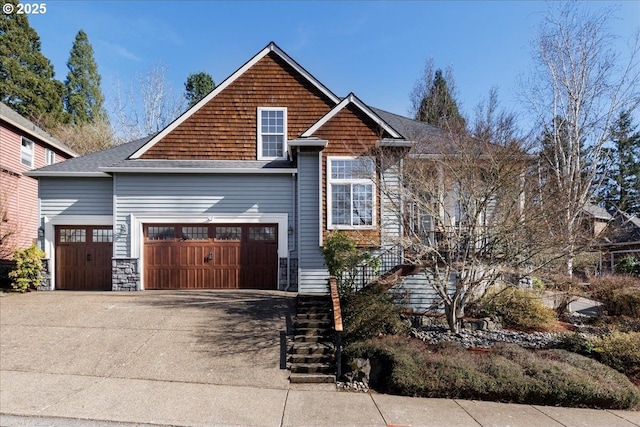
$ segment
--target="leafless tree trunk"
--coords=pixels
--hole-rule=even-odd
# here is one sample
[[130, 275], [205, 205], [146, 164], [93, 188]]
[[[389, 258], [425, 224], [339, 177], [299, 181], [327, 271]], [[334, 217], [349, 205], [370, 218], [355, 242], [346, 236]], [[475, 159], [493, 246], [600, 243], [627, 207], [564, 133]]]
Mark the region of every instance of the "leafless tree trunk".
[[609, 138], [611, 125], [620, 110], [636, 108], [640, 101], [640, 75], [638, 69], [638, 35], [631, 41], [628, 52], [621, 55], [614, 50], [614, 37], [610, 30], [612, 10], [591, 12], [578, 2], [551, 4], [534, 43], [534, 58], [536, 66], [530, 80], [525, 85], [524, 97], [535, 117], [537, 129], [543, 129], [543, 142], [547, 147], [540, 152], [546, 169], [542, 181], [547, 187], [544, 203], [561, 207], [561, 211], [549, 222], [564, 246], [566, 274], [572, 275], [574, 257], [579, 246], [580, 228], [579, 223], [582, 210], [600, 183], [602, 170], [607, 157], [606, 143]]
[[115, 134], [118, 142], [124, 142], [136, 139], [159, 132], [186, 110], [186, 100], [182, 95], [175, 93], [166, 78], [167, 68], [163, 63], [158, 63], [144, 74], [138, 74], [135, 82], [130, 83], [124, 93], [119, 81], [117, 84], [115, 101], [112, 110], [112, 116], [114, 120]]

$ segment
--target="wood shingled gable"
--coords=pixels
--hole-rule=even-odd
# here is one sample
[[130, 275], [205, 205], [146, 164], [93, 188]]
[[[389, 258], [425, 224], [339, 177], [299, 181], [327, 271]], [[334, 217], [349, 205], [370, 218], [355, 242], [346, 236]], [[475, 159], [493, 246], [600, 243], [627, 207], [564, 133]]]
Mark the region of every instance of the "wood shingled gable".
[[354, 94], [352, 92], [330, 111], [312, 126], [303, 133], [300, 137], [311, 137], [313, 134], [347, 106], [352, 105], [356, 107], [370, 119], [372, 120], [392, 138], [397, 139], [403, 139], [403, 136], [394, 129], [388, 124], [384, 120], [365, 104]]
[[[128, 159], [190, 159], [194, 158], [248, 160], [256, 160], [256, 131], [255, 106], [244, 106], [239, 117], [235, 116], [227, 122], [220, 120], [222, 112], [227, 112], [253, 96], [261, 106], [283, 106], [289, 108], [289, 138], [294, 139], [332, 108], [340, 102], [339, 98], [272, 42], [220, 84], [213, 91], [178, 118], [166, 128], [149, 140], [149, 142], [132, 154]], [[285, 97], [302, 97], [302, 88], [306, 90], [307, 99], [300, 103], [296, 102], [291, 105], [286, 105]], [[290, 93], [277, 93], [275, 89], [270, 93], [265, 92], [267, 84], [271, 82]], [[264, 84], [260, 88], [251, 83], [253, 79], [262, 79]], [[220, 145], [214, 146], [213, 140]]]

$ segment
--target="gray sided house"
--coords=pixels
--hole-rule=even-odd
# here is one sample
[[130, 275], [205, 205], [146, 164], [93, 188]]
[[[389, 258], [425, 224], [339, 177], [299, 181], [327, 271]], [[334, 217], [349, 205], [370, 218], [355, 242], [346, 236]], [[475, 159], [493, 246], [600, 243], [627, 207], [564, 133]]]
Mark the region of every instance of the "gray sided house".
[[[48, 257], [48, 289], [114, 290], [239, 288], [292, 290], [315, 293], [326, 293], [328, 273], [319, 248], [332, 230], [340, 230], [356, 238], [361, 246], [377, 251], [388, 251], [402, 232], [401, 222], [389, 208], [390, 195], [380, 192], [380, 180], [401, 184], [400, 161], [392, 162], [413, 146], [412, 139], [421, 132], [436, 132], [435, 128], [367, 106], [353, 94], [339, 98], [272, 42], [224, 81], [215, 90], [156, 135], [29, 172], [38, 179], [42, 245]], [[399, 253], [391, 263], [401, 263]]]

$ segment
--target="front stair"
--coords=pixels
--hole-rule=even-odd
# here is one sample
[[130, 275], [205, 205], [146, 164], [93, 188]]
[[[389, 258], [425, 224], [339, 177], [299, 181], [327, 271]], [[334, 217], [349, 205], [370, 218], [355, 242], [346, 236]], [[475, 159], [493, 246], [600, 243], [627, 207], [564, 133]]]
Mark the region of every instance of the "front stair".
[[293, 336], [288, 347], [288, 360], [291, 372], [290, 383], [334, 383], [336, 380], [335, 353], [332, 302], [329, 296], [323, 296], [299, 294], [296, 301], [296, 316], [292, 323], [293, 331]]

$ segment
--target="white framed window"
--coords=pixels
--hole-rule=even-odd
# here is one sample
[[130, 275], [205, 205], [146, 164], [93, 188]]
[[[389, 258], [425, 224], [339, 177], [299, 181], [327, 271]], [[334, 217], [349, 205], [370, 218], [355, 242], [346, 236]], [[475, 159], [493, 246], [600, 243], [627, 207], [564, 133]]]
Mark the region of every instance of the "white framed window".
[[376, 202], [374, 178], [375, 174], [375, 165], [373, 160], [369, 158], [337, 157], [328, 157], [327, 162], [327, 207], [328, 219], [327, 223], [329, 229], [348, 229], [375, 228], [375, 220]]
[[287, 116], [287, 109], [284, 107], [259, 107], [257, 111], [257, 142], [258, 160], [273, 160], [286, 158]]
[[51, 165], [55, 163], [55, 152], [49, 149], [45, 149], [45, 157], [46, 165]]
[[25, 166], [32, 168], [34, 159], [34, 142], [22, 136], [21, 151], [21, 163]]

